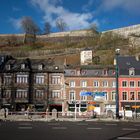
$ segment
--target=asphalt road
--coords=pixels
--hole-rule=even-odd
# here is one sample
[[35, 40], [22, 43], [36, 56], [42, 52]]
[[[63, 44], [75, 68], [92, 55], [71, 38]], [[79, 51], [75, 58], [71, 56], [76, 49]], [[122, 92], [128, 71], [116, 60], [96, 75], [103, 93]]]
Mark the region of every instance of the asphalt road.
[[140, 140], [140, 123], [126, 122], [0, 122], [0, 140], [131, 140]]

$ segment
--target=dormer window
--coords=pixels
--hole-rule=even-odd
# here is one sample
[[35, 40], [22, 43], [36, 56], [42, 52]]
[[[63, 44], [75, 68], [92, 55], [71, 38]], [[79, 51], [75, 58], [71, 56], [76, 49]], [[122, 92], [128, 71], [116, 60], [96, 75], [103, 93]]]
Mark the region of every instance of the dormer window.
[[6, 65], [6, 70], [10, 70], [11, 68], [11, 66], [10, 65]]
[[104, 69], [103, 71], [103, 75], [108, 75], [108, 70]]
[[130, 68], [129, 70], [129, 74], [130, 76], [134, 76], [135, 74], [135, 69], [134, 68]]
[[38, 66], [38, 70], [42, 70], [43, 69], [43, 65], [41, 64], [39, 65]]
[[57, 66], [55, 66], [54, 69], [57, 70], [60, 68]]
[[25, 64], [21, 64], [21, 69], [25, 69]]

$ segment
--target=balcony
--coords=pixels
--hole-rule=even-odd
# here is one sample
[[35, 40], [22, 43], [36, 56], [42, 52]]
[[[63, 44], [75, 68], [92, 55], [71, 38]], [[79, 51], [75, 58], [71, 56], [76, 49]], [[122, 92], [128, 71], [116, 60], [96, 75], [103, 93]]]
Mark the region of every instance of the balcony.
[[50, 104], [48, 105], [60, 105], [61, 107], [63, 100], [61, 99], [50, 99], [48, 103]]
[[24, 88], [29, 87], [29, 83], [15, 83], [14, 86], [20, 88], [18, 87], [22, 88], [20, 87]]
[[16, 98], [15, 101], [17, 103], [28, 103], [30, 101], [26, 98]]
[[12, 102], [11, 98], [2, 98], [2, 103], [4, 104], [8, 104]]

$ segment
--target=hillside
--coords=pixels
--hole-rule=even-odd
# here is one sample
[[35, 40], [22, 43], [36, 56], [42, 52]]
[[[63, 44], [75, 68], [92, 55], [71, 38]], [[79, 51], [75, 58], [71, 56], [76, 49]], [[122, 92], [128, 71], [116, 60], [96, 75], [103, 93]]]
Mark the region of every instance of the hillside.
[[100, 58], [100, 64], [112, 64], [115, 53], [115, 48], [120, 48], [121, 50], [121, 54], [126, 55], [135, 55], [139, 53], [140, 51], [140, 25], [133, 25], [135, 26], [131, 26], [108, 31], [97, 34], [92, 34], [92, 31], [88, 30], [84, 30], [74, 31], [56, 33], [52, 33], [48, 35], [37, 35], [35, 43], [24, 43], [25, 38], [25, 34], [18, 34], [9, 35], [11, 34], [5, 35], [0, 35], [0, 52], [8, 54], [18, 58], [45, 58], [43, 59], [50, 58], [54, 58], [62, 62], [66, 59], [68, 64], [71, 63], [79, 64], [80, 62], [80, 51], [84, 49], [85, 48], [89, 48], [94, 51], [93, 52], [93, 57], [95, 56], [99, 56]]

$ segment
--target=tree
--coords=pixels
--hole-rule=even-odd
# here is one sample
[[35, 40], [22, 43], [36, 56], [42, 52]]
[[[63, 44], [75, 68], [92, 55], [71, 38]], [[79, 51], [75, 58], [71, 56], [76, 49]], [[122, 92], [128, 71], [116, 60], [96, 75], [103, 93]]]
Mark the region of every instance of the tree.
[[34, 43], [36, 39], [36, 35], [39, 31], [40, 30], [36, 23], [33, 21], [31, 17], [28, 17], [26, 16], [22, 18], [21, 22], [21, 26], [25, 33], [25, 36], [24, 43], [29, 43], [27, 42], [31, 43]]
[[51, 32], [51, 26], [49, 22], [46, 22], [44, 26], [45, 26], [44, 29], [44, 34], [50, 34]]
[[89, 30], [91, 30], [92, 37], [93, 36], [95, 36], [99, 34], [98, 28], [96, 24], [94, 23], [92, 23], [89, 28]]
[[56, 27], [61, 31], [65, 31], [67, 27], [67, 25], [65, 21], [61, 18], [58, 18], [56, 21]]

